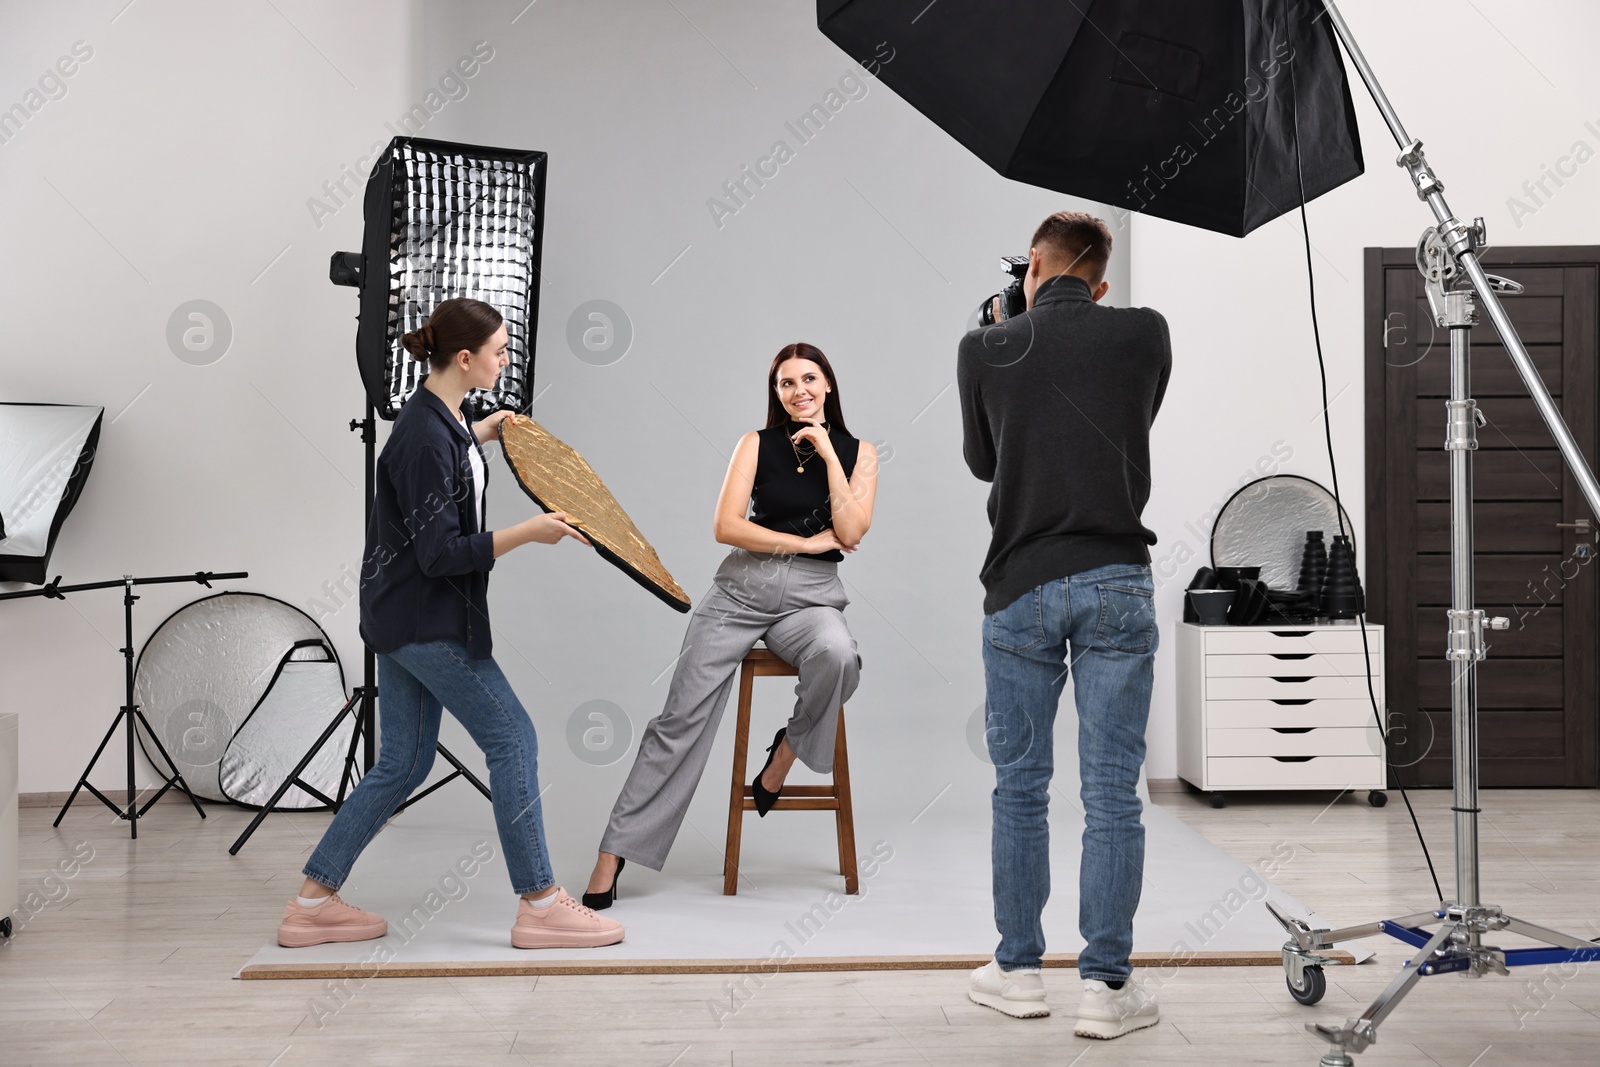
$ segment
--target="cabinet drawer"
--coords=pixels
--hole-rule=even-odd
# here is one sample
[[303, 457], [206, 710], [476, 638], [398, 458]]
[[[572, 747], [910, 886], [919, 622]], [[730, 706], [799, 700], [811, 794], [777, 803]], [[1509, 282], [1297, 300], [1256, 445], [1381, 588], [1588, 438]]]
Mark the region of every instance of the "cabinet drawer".
[[1362, 699], [1319, 699], [1278, 702], [1270, 700], [1213, 700], [1206, 703], [1204, 713], [1206, 726], [1211, 729], [1233, 729], [1255, 727], [1305, 728], [1331, 727], [1360, 728], [1377, 725], [1370, 702], [1363, 695]]
[[[1208, 677], [1204, 683], [1206, 700], [1301, 699], [1368, 699], [1366, 676], [1305, 676], [1286, 671], [1281, 675], [1270, 677]], [[1382, 695], [1381, 677], [1374, 677], [1373, 685], [1375, 695]]]
[[[1286, 629], [1260, 629], [1252, 627], [1207, 630], [1204, 635], [1204, 649], [1207, 654], [1299, 653], [1346, 654], [1360, 655], [1363, 651], [1361, 630], [1354, 625], [1347, 628], [1298, 630]], [[1382, 628], [1374, 625], [1367, 625], [1367, 645], [1375, 655], [1382, 650]]]
[[1385, 767], [1381, 758], [1362, 756], [1320, 756], [1302, 760], [1277, 759], [1269, 757], [1236, 756], [1232, 757], [1208, 757], [1207, 762], [1207, 779], [1210, 787], [1340, 789], [1386, 789]]
[[1269, 756], [1382, 756], [1381, 739], [1376, 729], [1337, 727], [1322, 727], [1285, 732], [1281, 729], [1261, 728], [1210, 729], [1207, 738], [1207, 756], [1220, 757]]
[[[1367, 658], [1358, 652], [1354, 654], [1342, 653], [1288, 653], [1207, 655], [1204, 660], [1207, 677], [1322, 676], [1329, 675], [1366, 677]], [[1376, 654], [1370, 658], [1374, 677], [1381, 676], [1383, 658]]]

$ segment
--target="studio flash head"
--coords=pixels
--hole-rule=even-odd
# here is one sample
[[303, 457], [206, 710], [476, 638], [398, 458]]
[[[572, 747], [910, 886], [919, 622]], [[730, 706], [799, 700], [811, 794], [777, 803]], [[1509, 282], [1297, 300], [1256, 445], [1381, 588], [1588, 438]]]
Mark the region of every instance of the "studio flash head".
[[1012, 318], [1027, 310], [1026, 298], [1023, 289], [1023, 279], [1028, 270], [1029, 260], [1027, 256], [1002, 256], [1001, 268], [1013, 279], [1001, 292], [986, 299], [979, 307], [979, 321], [982, 326], [989, 326]]

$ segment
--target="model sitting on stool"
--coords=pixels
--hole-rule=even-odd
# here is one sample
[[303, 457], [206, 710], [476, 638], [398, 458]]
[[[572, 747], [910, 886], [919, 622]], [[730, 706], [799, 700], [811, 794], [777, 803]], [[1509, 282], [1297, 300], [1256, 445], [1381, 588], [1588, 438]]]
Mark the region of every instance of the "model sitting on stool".
[[878, 461], [874, 446], [850, 436], [844, 425], [834, 374], [823, 352], [802, 342], [782, 348], [769, 367], [767, 428], [745, 434], [736, 448], [716, 506], [714, 537], [733, 548], [719, 567], [712, 588], [693, 612], [663, 711], [644, 730], [636, 760], [610, 817], [583, 904], [604, 909], [615, 899], [617, 876], [628, 859], [660, 871], [706, 764], [739, 664], [759, 640], [798, 670], [796, 711], [768, 750], [767, 761], [751, 785], [759, 815], [764, 816], [778, 798], [787, 773], [797, 758], [819, 774], [832, 770], [839, 709], [858, 686], [860, 659], [842, 611], [849, 604], [836, 571], [843, 552], [853, 552], [871, 525]]
[[381, 747], [378, 761], [346, 799], [308, 861], [299, 898], [288, 901], [277, 943], [290, 948], [382, 937], [387, 928], [384, 918], [346, 904], [336, 895], [356, 860], [402, 802], [426, 779], [434, 758], [444, 704], [485, 753], [499, 838], [514, 891], [521, 896], [510, 942], [517, 948], [594, 947], [622, 941], [623, 927], [582, 907], [556, 886], [546, 847], [537, 774], [537, 738], [531, 720], [493, 659], [486, 597], [487, 575], [496, 557], [529, 542], [553, 544], [567, 537], [590, 543], [566, 523], [563, 513], [540, 514], [501, 530], [484, 531], [483, 489], [488, 478], [480, 446], [512, 412], [499, 411], [472, 426], [461, 409], [469, 390], [493, 388], [506, 362], [507, 334], [501, 314], [481, 300], [454, 299], [441, 302], [424, 326], [401, 339], [409, 352], [432, 368], [401, 410], [377, 464], [375, 501], [367, 532], [361, 584], [360, 632], [377, 656]]

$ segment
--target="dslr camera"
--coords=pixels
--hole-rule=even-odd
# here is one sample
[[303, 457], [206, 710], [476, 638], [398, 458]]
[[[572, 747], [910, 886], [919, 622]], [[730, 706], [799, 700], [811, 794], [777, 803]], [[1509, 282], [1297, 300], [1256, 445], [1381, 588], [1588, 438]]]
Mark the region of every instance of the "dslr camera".
[[1022, 314], [1027, 308], [1026, 298], [1023, 288], [1023, 281], [1029, 266], [1029, 258], [1025, 256], [1003, 256], [1001, 264], [1002, 269], [1013, 279], [1001, 292], [986, 299], [979, 307], [979, 323], [983, 326], [990, 326]]

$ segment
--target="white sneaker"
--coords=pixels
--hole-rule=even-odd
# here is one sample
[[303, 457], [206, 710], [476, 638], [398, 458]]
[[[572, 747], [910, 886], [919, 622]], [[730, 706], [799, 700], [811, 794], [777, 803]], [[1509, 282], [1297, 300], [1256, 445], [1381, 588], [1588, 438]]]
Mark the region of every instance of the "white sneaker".
[[1074, 1033], [1080, 1036], [1104, 1039], [1112, 1039], [1142, 1028], [1155, 1025], [1159, 1020], [1159, 1012], [1155, 996], [1130, 976], [1120, 990], [1113, 990], [1103, 980], [1085, 979]]
[[994, 1009], [1014, 1018], [1031, 1018], [1048, 1016], [1050, 1012], [1045, 1000], [1045, 992], [1038, 968], [1022, 968], [1010, 971], [1003, 971], [992, 959], [988, 964], [973, 971], [968, 993], [969, 999], [974, 1003]]

